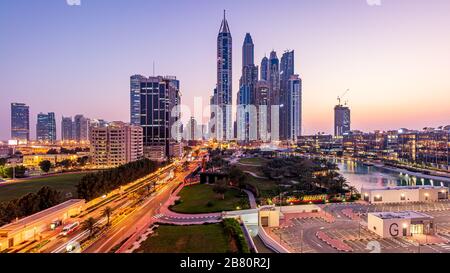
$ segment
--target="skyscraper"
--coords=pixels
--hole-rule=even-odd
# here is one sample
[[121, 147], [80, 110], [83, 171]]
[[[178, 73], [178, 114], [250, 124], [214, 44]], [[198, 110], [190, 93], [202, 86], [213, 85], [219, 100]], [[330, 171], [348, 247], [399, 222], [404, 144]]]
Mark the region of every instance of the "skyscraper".
[[15, 140], [22, 141], [30, 141], [29, 114], [29, 106], [23, 103], [11, 103], [11, 138]]
[[81, 141], [85, 141], [89, 140], [89, 119], [84, 117], [83, 115], [77, 115], [74, 117], [73, 132], [73, 137], [76, 141], [80, 142]]
[[55, 142], [56, 140], [56, 127], [55, 114], [52, 112], [50, 112], [46, 114], [42, 113], [39, 113], [37, 117], [36, 134], [36, 138], [38, 141], [42, 141]]
[[[239, 141], [245, 141], [254, 140], [257, 138], [256, 127], [256, 107], [254, 107], [255, 99], [255, 89], [258, 78], [258, 68], [254, 64], [254, 45], [250, 33], [247, 33], [244, 39], [242, 50], [242, 75], [240, 79], [240, 86], [237, 98], [236, 130], [236, 136]], [[255, 119], [253, 123], [250, 120]]]
[[143, 127], [143, 134], [144, 156], [151, 159], [158, 160], [164, 160], [172, 156], [179, 156], [180, 151], [175, 147], [179, 145], [181, 137], [181, 114], [177, 106], [181, 105], [181, 97], [179, 89], [179, 81], [174, 77], [164, 77], [160, 76], [147, 78], [140, 75], [135, 75], [130, 77], [130, 91], [131, 95], [130, 108], [130, 115], [131, 124]]
[[350, 124], [351, 126], [350, 108], [344, 105], [339, 104], [335, 106], [334, 111], [334, 134], [336, 137], [340, 137], [350, 132], [351, 129]]
[[291, 113], [289, 113], [290, 110], [288, 92], [290, 92], [289, 81], [294, 74], [294, 51], [287, 51], [281, 56], [280, 69], [280, 130], [280, 140], [290, 140], [293, 128], [288, 127], [288, 120], [290, 117]]
[[65, 141], [69, 141], [74, 140], [73, 131], [73, 122], [72, 117], [62, 117], [61, 126], [61, 140]]
[[286, 140], [289, 140], [295, 142], [298, 140], [301, 135], [302, 131], [302, 81], [299, 75], [292, 75], [288, 81], [287, 88], [285, 109], [286, 119], [286, 125], [287, 131], [285, 136]]
[[232, 108], [232, 38], [224, 10], [224, 16], [217, 39], [217, 95], [215, 103], [216, 130], [216, 140], [228, 140], [232, 138], [233, 132], [231, 106]]
[[267, 57], [266, 56], [262, 59], [261, 64], [261, 80], [263, 80], [268, 81], [269, 77], [269, 61]]
[[268, 97], [269, 93], [269, 87], [268, 82], [264, 80], [261, 80], [257, 82], [255, 90], [255, 105], [257, 109], [257, 139], [261, 141], [268, 141], [268, 105], [269, 101]]
[[278, 109], [279, 111], [280, 101], [280, 81], [279, 64], [279, 60], [275, 51], [270, 52], [269, 65], [268, 73], [269, 81], [269, 94], [268, 117], [268, 131], [270, 132], [271, 140], [278, 140], [279, 136], [279, 112], [275, 110]]

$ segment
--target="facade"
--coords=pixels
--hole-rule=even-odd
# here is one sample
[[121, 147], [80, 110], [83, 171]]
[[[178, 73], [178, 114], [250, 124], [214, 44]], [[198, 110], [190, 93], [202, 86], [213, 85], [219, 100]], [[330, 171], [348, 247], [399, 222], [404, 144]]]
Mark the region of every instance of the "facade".
[[99, 167], [115, 167], [141, 159], [143, 156], [143, 129], [139, 126], [132, 125], [121, 122], [113, 122], [106, 126], [92, 127], [90, 132], [91, 136], [90, 136], [92, 164]]
[[40, 240], [43, 232], [51, 230], [53, 224], [59, 221], [64, 225], [70, 221], [71, 217], [80, 214], [85, 205], [85, 200], [77, 199], [72, 199], [60, 204], [14, 222], [0, 227], [0, 251], [19, 245], [26, 241]]
[[220, 141], [225, 140], [229, 140], [233, 138], [232, 113], [231, 114], [232, 100], [232, 37], [224, 11], [224, 16], [217, 39], [217, 96], [215, 96], [214, 107], [215, 110], [216, 130], [215, 129], [216, 139]]
[[88, 141], [89, 139], [89, 119], [84, 117], [83, 115], [77, 115], [74, 117], [73, 130], [73, 137], [77, 142], [81, 142]]
[[285, 120], [282, 122], [280, 122], [280, 127], [284, 128], [287, 130], [284, 135], [285, 139], [293, 142], [297, 142], [301, 135], [302, 129], [302, 81], [298, 75], [294, 75], [289, 78], [287, 85], [287, 91], [285, 97], [284, 110], [281, 114], [285, 114]]
[[261, 62], [260, 73], [261, 74], [260, 79], [266, 81], [268, 81], [269, 77], [269, 61], [267, 57], [265, 56], [262, 60]]
[[73, 137], [74, 129], [72, 117], [62, 117], [61, 126], [61, 140], [66, 141], [70, 141], [74, 140], [74, 135]]
[[40, 162], [47, 160], [51, 162], [53, 166], [54, 165], [65, 160], [70, 160], [75, 161], [77, 160], [79, 156], [78, 155], [70, 154], [37, 154], [33, 155], [23, 155], [23, 165], [29, 168], [38, 168]]
[[268, 117], [269, 105], [269, 86], [268, 81], [262, 80], [257, 82], [255, 90], [255, 103], [257, 114], [257, 122], [256, 120], [257, 128], [257, 139], [264, 142], [269, 140], [268, 129], [268, 125], [269, 121]]
[[449, 190], [447, 187], [439, 186], [400, 186], [396, 187], [387, 187], [371, 189], [361, 189], [362, 199], [367, 202], [376, 204], [385, 203], [396, 203], [419, 202], [434, 202], [439, 201], [448, 200], [448, 196]]
[[270, 133], [270, 140], [278, 140], [280, 135], [280, 128], [279, 124], [280, 118], [279, 114], [280, 100], [280, 81], [279, 60], [275, 51], [270, 52], [268, 76], [269, 76], [269, 94], [268, 113], [268, 130]]
[[164, 77], [160, 76], [147, 78], [140, 75], [135, 75], [130, 78], [130, 118], [131, 124], [143, 127], [143, 137], [144, 153], [145, 157], [155, 160], [164, 160], [175, 155], [170, 152], [174, 149], [170, 147], [178, 144], [181, 140], [181, 115], [179, 107], [181, 103], [180, 85], [178, 80], [174, 77]]
[[257, 134], [256, 119], [257, 121], [255, 102], [255, 90], [258, 79], [258, 67], [254, 65], [254, 45], [250, 33], [247, 33], [243, 42], [242, 51], [243, 60], [242, 65], [242, 75], [240, 79], [240, 88], [237, 97], [236, 131], [236, 136], [239, 142], [247, 142], [257, 139]]
[[23, 103], [11, 103], [11, 139], [16, 140], [20, 142], [26, 142], [30, 140], [29, 114], [29, 106]]
[[290, 88], [290, 81], [294, 74], [294, 51], [287, 51], [282, 54], [280, 65], [280, 126], [280, 140], [292, 140], [292, 124], [288, 124], [291, 117], [292, 113], [290, 113], [292, 100], [293, 98], [289, 97], [290, 93], [292, 94]]
[[55, 114], [52, 112], [50, 112], [46, 114], [42, 113], [39, 113], [37, 117], [36, 133], [36, 137], [37, 141], [48, 142], [56, 142], [56, 127]]
[[340, 137], [350, 132], [351, 128], [350, 110], [349, 107], [341, 105], [336, 105], [334, 109], [334, 134], [335, 136]]
[[383, 238], [400, 237], [406, 237], [414, 235], [431, 235], [435, 234], [434, 218], [424, 213], [409, 211], [405, 211], [403, 212], [384, 212], [368, 213], [368, 229]]

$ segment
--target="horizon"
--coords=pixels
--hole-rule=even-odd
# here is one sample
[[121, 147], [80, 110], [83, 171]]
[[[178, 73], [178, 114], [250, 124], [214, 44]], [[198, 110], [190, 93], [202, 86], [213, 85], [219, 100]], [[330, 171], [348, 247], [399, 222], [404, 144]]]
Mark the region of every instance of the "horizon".
[[[22, 0], [0, 6], [0, 31], [5, 34], [0, 44], [2, 58], [0, 88], [2, 95], [0, 111], [0, 140], [10, 139], [10, 104], [14, 102], [26, 103], [30, 108], [30, 137], [35, 138], [36, 117], [39, 112], [55, 112], [58, 140], [61, 136], [61, 118], [81, 114], [90, 118], [129, 122], [129, 78], [133, 74], [153, 75], [153, 62], [156, 67], [155, 75], [174, 75], [180, 81], [183, 105], [193, 106], [195, 97], [203, 97], [203, 105], [209, 104], [209, 99], [216, 82], [216, 38], [225, 8], [233, 39], [233, 105], [235, 105], [242, 57], [241, 46], [247, 32], [251, 34], [255, 45], [255, 64], [259, 65], [262, 58], [274, 48], [279, 58], [286, 48], [296, 51], [295, 73], [300, 75], [303, 81], [303, 135], [310, 135], [318, 132], [333, 133], [333, 108], [337, 102], [336, 98], [350, 88], [350, 93], [345, 97], [352, 112], [352, 130], [363, 131], [409, 129], [419, 130], [425, 127], [446, 126], [450, 124], [450, 80], [447, 75], [450, 70], [450, 31], [447, 27], [450, 23], [444, 11], [450, 9], [450, 2], [443, 0], [424, 1], [416, 0], [382, 1], [381, 6], [370, 6], [363, 0], [354, 0], [341, 3], [332, 0], [312, 1], [285, 0], [275, 2], [250, 0], [245, 2], [231, 1], [220, 3], [201, 0], [205, 9], [201, 11], [184, 2], [174, 0], [152, 2], [139, 0], [131, 1], [81, 1], [81, 6], [69, 6], [64, 0], [41, 2]], [[155, 9], [155, 16], [145, 17], [147, 8]], [[279, 20], [263, 20], [271, 11]], [[141, 26], [153, 24], [159, 27], [149, 29]], [[183, 115], [183, 123], [187, 121], [191, 115]], [[282, 10], [286, 16], [278, 17]], [[178, 47], [183, 42], [183, 51]]]

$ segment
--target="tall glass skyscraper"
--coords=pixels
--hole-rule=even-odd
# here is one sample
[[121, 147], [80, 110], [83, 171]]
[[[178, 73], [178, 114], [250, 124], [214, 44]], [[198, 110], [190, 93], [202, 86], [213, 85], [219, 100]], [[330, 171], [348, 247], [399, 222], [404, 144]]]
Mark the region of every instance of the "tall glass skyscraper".
[[61, 126], [61, 140], [65, 141], [69, 141], [74, 140], [73, 133], [73, 124], [72, 117], [62, 117]]
[[237, 137], [239, 141], [243, 141], [256, 140], [257, 136], [256, 117], [256, 107], [254, 107], [255, 101], [255, 90], [258, 79], [258, 67], [254, 65], [254, 45], [250, 33], [247, 33], [244, 39], [242, 50], [242, 75], [240, 79], [240, 86], [237, 98], [237, 107], [236, 123]]
[[293, 128], [288, 125], [288, 121], [292, 113], [289, 113], [291, 109], [289, 103], [290, 98], [288, 93], [292, 90], [290, 90], [289, 81], [294, 74], [294, 51], [285, 51], [281, 58], [280, 67], [280, 105], [284, 105], [280, 109], [280, 140], [287, 140], [291, 139], [292, 132]]
[[217, 95], [215, 103], [217, 112], [215, 115], [216, 119], [216, 140], [227, 140], [231, 139], [233, 135], [232, 116], [232, 61], [232, 38], [228, 23], [224, 12], [224, 16], [217, 39]]
[[267, 57], [264, 57], [261, 62], [261, 80], [267, 81], [269, 77], [268, 75], [269, 73], [269, 61]]
[[279, 111], [275, 111], [276, 107], [278, 110], [280, 106], [280, 79], [279, 60], [275, 51], [270, 52], [268, 75], [269, 79], [269, 94], [268, 117], [268, 131], [270, 132], [270, 136], [272, 141], [279, 139], [280, 132], [279, 131]]
[[30, 141], [29, 115], [29, 106], [23, 103], [11, 103], [11, 138], [15, 140], [22, 141]]
[[159, 160], [163, 160], [173, 155], [177, 157], [178, 153], [174, 152], [172, 147], [181, 140], [181, 114], [177, 106], [181, 105], [180, 85], [179, 81], [174, 77], [164, 77], [160, 76], [147, 78], [140, 75], [133, 75], [130, 79], [130, 121], [132, 125], [140, 125], [143, 129], [143, 135], [144, 155], [148, 158]]
[[340, 137], [350, 132], [351, 128], [351, 123], [350, 108], [346, 106], [340, 104], [335, 106], [334, 111], [334, 135], [338, 137]]
[[36, 138], [38, 141], [42, 141], [55, 142], [56, 140], [56, 127], [55, 114], [52, 112], [50, 112], [46, 114], [42, 113], [39, 113], [37, 117], [36, 134]]
[[287, 132], [285, 136], [286, 140], [289, 140], [295, 142], [300, 138], [302, 131], [302, 81], [299, 75], [292, 75], [288, 81], [287, 87], [286, 98], [286, 103], [284, 108], [286, 109], [286, 124]]

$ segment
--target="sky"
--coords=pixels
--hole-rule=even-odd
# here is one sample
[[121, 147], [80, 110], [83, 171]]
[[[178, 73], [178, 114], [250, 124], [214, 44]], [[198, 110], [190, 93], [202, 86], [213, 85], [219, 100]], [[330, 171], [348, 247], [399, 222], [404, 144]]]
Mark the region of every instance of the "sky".
[[[350, 89], [345, 98], [352, 110], [352, 128], [366, 131], [404, 128], [417, 129], [450, 125], [450, 0], [381, 0], [381, 5], [368, 5], [372, 0], [152, 0], [81, 0], [80, 6], [70, 6], [63, 0], [0, 0], [0, 139], [7, 140], [10, 136], [10, 102], [24, 102], [30, 106], [31, 134], [35, 138], [36, 115], [40, 112], [56, 112], [59, 138], [61, 117], [82, 114], [90, 118], [129, 121], [129, 77], [134, 74], [153, 75], [153, 62], [156, 75], [175, 75], [181, 82], [182, 102], [193, 109], [195, 97], [202, 98], [205, 111], [216, 82], [216, 47], [217, 35], [225, 8], [233, 39], [233, 101], [235, 103], [241, 69], [241, 49], [245, 33], [250, 32], [255, 44], [255, 60], [258, 65], [262, 57], [273, 49], [281, 56], [285, 49], [295, 50], [296, 57], [295, 70], [303, 78], [303, 133], [333, 132], [333, 109], [339, 95]], [[192, 115], [184, 112], [185, 119]]]

